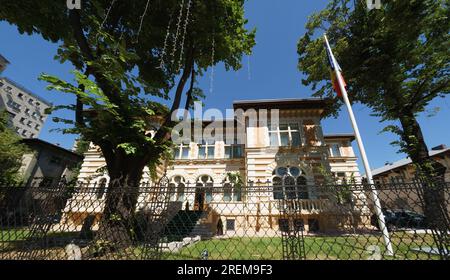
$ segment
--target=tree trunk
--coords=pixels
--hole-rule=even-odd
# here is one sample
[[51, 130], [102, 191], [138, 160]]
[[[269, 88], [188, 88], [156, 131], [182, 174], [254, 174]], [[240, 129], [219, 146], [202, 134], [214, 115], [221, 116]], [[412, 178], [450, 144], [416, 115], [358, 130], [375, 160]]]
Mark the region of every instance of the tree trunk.
[[131, 247], [135, 238], [134, 226], [136, 207], [139, 194], [139, 188], [144, 166], [139, 164], [140, 160], [135, 157], [128, 156], [120, 159], [116, 158], [114, 166], [108, 165], [110, 180], [106, 194], [105, 203], [102, 216], [99, 224], [99, 228], [95, 237], [95, 243], [98, 254], [103, 255], [104, 253], [118, 251], [116, 250]]
[[420, 181], [419, 193], [421, 197], [424, 213], [427, 223], [427, 227], [432, 229], [435, 242], [440, 252], [441, 257], [448, 259], [448, 252], [445, 251], [450, 242], [448, 233], [449, 225], [449, 217], [445, 201], [445, 181], [438, 174], [437, 170], [435, 170], [436, 162], [429, 157], [428, 148], [425, 142], [420, 126], [411, 110], [404, 110], [400, 118], [403, 131], [402, 139], [407, 146], [407, 152], [411, 160], [416, 166], [418, 178]]
[[429, 178], [434, 177], [433, 164], [434, 161], [429, 157], [428, 148], [425, 142], [420, 125], [417, 121], [416, 118], [411, 110], [405, 109], [399, 118], [402, 126], [403, 133], [401, 136], [403, 141], [406, 145], [406, 151], [408, 155], [412, 161], [416, 166], [417, 170], [417, 175], [422, 178]]

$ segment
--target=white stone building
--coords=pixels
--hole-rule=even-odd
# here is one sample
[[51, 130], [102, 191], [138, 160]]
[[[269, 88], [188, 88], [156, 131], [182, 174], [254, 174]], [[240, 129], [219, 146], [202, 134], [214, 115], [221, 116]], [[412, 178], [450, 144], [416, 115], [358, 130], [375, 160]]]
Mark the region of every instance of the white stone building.
[[[296, 202], [293, 206], [297, 211], [296, 223], [304, 225], [306, 231], [335, 229], [337, 220], [333, 226], [324, 213], [331, 210], [326, 206], [330, 198], [315, 192], [315, 186], [325, 182], [325, 173], [333, 174], [340, 180], [353, 178], [359, 183], [360, 175], [354, 152], [351, 144], [355, 137], [350, 134], [323, 134], [321, 123], [326, 103], [320, 99], [279, 99], [270, 100], [236, 101], [233, 105], [235, 110], [242, 109], [245, 113], [244, 143], [240, 144], [226, 143], [222, 141], [181, 144], [174, 149], [174, 158], [167, 167], [166, 174], [170, 181], [169, 187], [172, 213], [179, 211], [204, 211], [199, 224], [203, 224], [213, 235], [221, 224], [225, 235], [262, 235], [277, 234], [282, 219], [280, 211], [280, 201], [284, 198], [295, 198]], [[78, 180], [94, 186], [100, 190], [95, 206], [84, 208], [75, 208], [77, 198], [67, 204], [66, 212], [71, 213], [65, 221], [79, 228], [87, 215], [96, 215], [97, 222], [101, 214], [102, 203], [109, 178], [104, 168], [105, 163], [100, 152], [94, 145], [86, 154]], [[259, 121], [262, 116], [259, 110], [275, 110], [279, 110], [279, 121], [277, 126]], [[235, 188], [228, 178], [229, 173], [239, 174], [245, 184], [241, 188]], [[253, 109], [257, 111], [258, 121], [251, 121], [248, 112]], [[141, 180], [154, 186], [147, 171]]]

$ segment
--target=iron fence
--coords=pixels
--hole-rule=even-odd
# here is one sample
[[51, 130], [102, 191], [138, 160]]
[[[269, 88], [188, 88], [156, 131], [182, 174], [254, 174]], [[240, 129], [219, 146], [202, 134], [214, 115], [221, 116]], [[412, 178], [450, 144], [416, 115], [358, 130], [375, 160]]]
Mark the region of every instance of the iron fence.
[[[100, 186], [80, 183], [74, 188], [69, 188], [63, 183], [50, 187], [0, 187], [0, 259], [199, 259], [222, 260], [253, 259], [257, 260], [274, 259], [426, 259], [449, 259], [449, 183], [432, 183], [358, 185], [354, 184], [321, 186], [256, 184], [242, 186], [228, 183], [219, 185], [208, 184], [175, 186], [164, 178], [157, 184], [152, 186], [144, 184], [139, 188], [122, 188], [110, 189]], [[375, 199], [379, 199], [382, 206], [382, 220], [375, 210]], [[387, 250], [386, 241], [392, 246], [393, 254]], [[383, 227], [388, 236], [383, 236]]]

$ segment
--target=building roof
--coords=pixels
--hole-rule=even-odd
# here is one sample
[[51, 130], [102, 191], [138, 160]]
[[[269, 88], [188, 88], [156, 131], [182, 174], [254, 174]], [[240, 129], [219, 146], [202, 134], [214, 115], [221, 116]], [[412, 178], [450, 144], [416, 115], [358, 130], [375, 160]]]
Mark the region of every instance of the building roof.
[[0, 60], [3, 60], [6, 64], [10, 64], [10, 63], [5, 57], [0, 54]]
[[[411, 159], [409, 158], [405, 158], [390, 164], [386, 165], [382, 167], [372, 170], [372, 174], [373, 176], [380, 175], [384, 173], [395, 169], [412, 163]], [[430, 157], [438, 155], [443, 153], [450, 152], [450, 148], [443, 148], [445, 149], [436, 150], [432, 150], [428, 153]]]
[[43, 103], [50, 107], [52, 106], [52, 104], [43, 98], [35, 94], [20, 84], [14, 81], [13, 81], [6, 77], [0, 77], [0, 79], [2, 79], [6, 81], [10, 84], [11, 84], [17, 88], [21, 89], [20, 90], [25, 92], [31, 96], [32, 96]]
[[327, 139], [338, 139], [336, 138], [345, 139], [351, 139], [349, 140], [354, 141], [355, 139], [355, 135], [351, 133], [335, 133], [331, 134], [328, 134], [324, 135], [324, 138]]
[[323, 99], [317, 98], [299, 99], [292, 98], [288, 99], [270, 99], [248, 100], [238, 100], [233, 102], [234, 109], [296, 109], [325, 109], [327, 102]]
[[36, 145], [45, 146], [45, 147], [55, 149], [70, 156], [75, 157], [76, 157], [81, 160], [84, 158], [83, 156], [70, 150], [63, 148], [59, 146], [37, 138], [26, 138], [21, 140], [24, 144], [32, 145]]

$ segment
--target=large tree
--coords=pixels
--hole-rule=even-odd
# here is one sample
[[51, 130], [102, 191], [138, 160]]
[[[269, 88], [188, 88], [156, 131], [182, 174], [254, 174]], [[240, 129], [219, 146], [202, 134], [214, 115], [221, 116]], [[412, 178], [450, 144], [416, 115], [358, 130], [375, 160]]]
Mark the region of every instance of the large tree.
[[[240, 69], [242, 54], [250, 54], [254, 43], [254, 31], [248, 31], [245, 26], [244, 0], [186, 0], [182, 1], [170, 0], [159, 1], [137, 0], [82, 0], [82, 10], [67, 10], [66, 1], [43, 0], [39, 1], [30, 0], [16, 1], [0, 0], [0, 20], [5, 20], [17, 26], [20, 32], [41, 34], [43, 38], [60, 44], [57, 58], [62, 62], [69, 60], [74, 66], [77, 85], [49, 75], [42, 75], [42, 79], [48, 81], [51, 89], [76, 95], [76, 104], [56, 106], [55, 109], [69, 109], [75, 112], [74, 120], [54, 119], [73, 126], [62, 132], [81, 134], [85, 140], [90, 141], [99, 147], [105, 159], [110, 180], [98, 236], [110, 243], [127, 245], [130, 241], [130, 224], [135, 211], [138, 194], [135, 190], [139, 185], [144, 167], [156, 168], [161, 157], [170, 146], [169, 132], [173, 124], [171, 116], [174, 111], [183, 107], [181, 103], [187, 82], [191, 79], [186, 99], [186, 107], [197, 97], [200, 91], [194, 87], [196, 76], [202, 74], [210, 66], [223, 62], [227, 68]], [[174, 87], [174, 95], [169, 94]]]
[[298, 45], [299, 61], [299, 69], [306, 75], [303, 84], [312, 86], [317, 96], [335, 98], [329, 113], [336, 114], [342, 103], [341, 99], [333, 97], [333, 91], [329, 82], [329, 73], [324, 45], [320, 33], [326, 32], [348, 83], [349, 98], [355, 102], [360, 102], [372, 109], [375, 115], [381, 117], [382, 121], [399, 121], [399, 126], [391, 125], [384, 128], [399, 135], [400, 150], [408, 155], [416, 166], [417, 175], [424, 180], [423, 189], [424, 212], [430, 227], [435, 230], [433, 235], [440, 251], [444, 250], [448, 244], [448, 225], [449, 219], [445, 202], [445, 197], [440, 184], [434, 184], [433, 180], [437, 174], [436, 164], [429, 156], [428, 149], [420, 126], [417, 120], [417, 115], [426, 110], [429, 102], [438, 97], [444, 97], [450, 91], [450, 58], [449, 54], [450, 44], [449, 0], [398, 0], [384, 1], [381, 9], [367, 10], [366, 1], [331, 0], [326, 9], [311, 16], [307, 24], [307, 32], [300, 40]]
[[448, 0], [427, 0], [415, 1], [405, 0], [383, 1], [381, 9], [367, 10], [366, 1], [332, 0], [325, 9], [311, 16], [307, 24], [307, 32], [298, 42], [299, 68], [306, 76], [302, 83], [312, 87], [316, 96], [335, 98], [330, 114], [336, 113], [342, 104], [341, 100], [333, 96], [333, 91], [328, 81], [330, 76], [326, 59], [326, 54], [321, 35], [326, 32], [347, 81], [349, 96], [353, 102], [360, 102], [372, 109], [375, 115], [381, 117], [382, 121], [399, 121], [400, 126], [390, 125], [384, 130], [394, 132], [400, 136], [400, 140], [395, 143], [400, 145], [400, 151], [406, 153], [417, 167], [418, 174], [428, 178], [434, 175], [433, 161], [429, 158], [428, 149], [421, 128], [417, 120], [417, 115], [426, 110], [429, 103], [434, 99], [448, 94], [450, 87], [449, 67], [450, 31], [450, 12]]
[[19, 184], [22, 180], [22, 174], [20, 174], [20, 169], [22, 165], [23, 155], [29, 151], [26, 145], [21, 142], [22, 138], [15, 133], [9, 126], [9, 114], [5, 111], [0, 111], [0, 185], [7, 186], [11, 186]]

